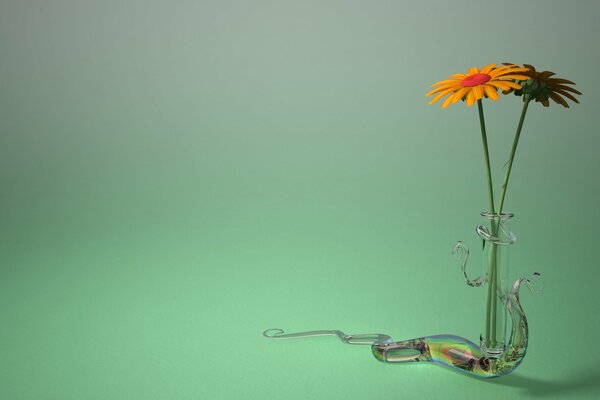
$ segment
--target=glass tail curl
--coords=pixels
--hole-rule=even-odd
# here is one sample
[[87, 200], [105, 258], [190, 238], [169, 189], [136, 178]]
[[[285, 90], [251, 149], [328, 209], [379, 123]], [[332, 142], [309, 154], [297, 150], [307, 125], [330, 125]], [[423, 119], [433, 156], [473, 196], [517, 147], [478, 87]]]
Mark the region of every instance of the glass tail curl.
[[[519, 299], [520, 288], [524, 284], [536, 293], [542, 290], [542, 285], [535, 287], [531, 280], [521, 277], [513, 283], [511, 290], [507, 291], [504, 303], [512, 322], [512, 327], [509, 340], [502, 354], [490, 354], [474, 343], [465, 338], [453, 335], [438, 335], [421, 337], [409, 340], [395, 341], [389, 336], [384, 334], [370, 334], [348, 335], [338, 330], [321, 330], [286, 334], [282, 329], [269, 329], [263, 332], [264, 337], [274, 339], [286, 339], [321, 336], [337, 336], [343, 343], [359, 345], [370, 345], [375, 358], [380, 361], [390, 363], [429, 362], [443, 366], [462, 373], [481, 378], [493, 378], [508, 374], [516, 369], [521, 363], [526, 355], [528, 343], [528, 323]], [[471, 279], [467, 276], [466, 268], [468, 253], [468, 247], [459, 241], [453, 250], [459, 261], [466, 281], [471, 286], [480, 286], [484, 284], [486, 278], [482, 277]], [[536, 272], [532, 276], [541, 279], [540, 274]], [[483, 238], [490, 241], [495, 238]]]

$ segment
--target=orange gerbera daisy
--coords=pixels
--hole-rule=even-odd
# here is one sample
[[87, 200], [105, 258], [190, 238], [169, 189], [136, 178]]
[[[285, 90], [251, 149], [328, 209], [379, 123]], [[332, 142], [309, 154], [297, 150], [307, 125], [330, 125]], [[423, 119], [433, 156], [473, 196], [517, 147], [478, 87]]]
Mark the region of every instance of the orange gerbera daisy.
[[429, 101], [430, 105], [445, 96], [449, 95], [442, 105], [442, 109], [460, 100], [465, 99], [468, 106], [472, 105], [483, 97], [490, 98], [495, 101], [499, 98], [497, 89], [508, 90], [512, 88], [517, 90], [522, 87], [512, 80], [526, 80], [530, 77], [520, 74], [529, 70], [515, 65], [505, 65], [498, 67], [494, 64], [489, 64], [480, 70], [477, 68], [469, 68], [467, 74], [453, 74], [450, 79], [437, 82], [430, 86], [438, 86], [425, 95], [427, 97], [437, 93], [435, 97]]
[[[556, 103], [561, 105], [566, 108], [570, 106], [562, 96], [566, 97], [576, 103], [580, 103], [573, 95], [582, 95], [582, 93], [568, 85], [575, 85], [575, 83], [566, 79], [554, 77], [555, 73], [548, 71], [538, 72], [534, 66], [527, 64], [523, 64], [529, 71], [522, 73], [528, 77], [528, 80], [516, 82], [523, 87], [520, 89], [514, 89], [504, 90], [502, 94], [508, 94], [512, 92], [518, 96], [524, 95], [523, 97], [524, 101], [529, 100], [534, 100], [541, 103], [545, 107], [549, 107], [549, 99], [551, 99]], [[506, 65], [513, 65], [515, 64], [503, 63]]]

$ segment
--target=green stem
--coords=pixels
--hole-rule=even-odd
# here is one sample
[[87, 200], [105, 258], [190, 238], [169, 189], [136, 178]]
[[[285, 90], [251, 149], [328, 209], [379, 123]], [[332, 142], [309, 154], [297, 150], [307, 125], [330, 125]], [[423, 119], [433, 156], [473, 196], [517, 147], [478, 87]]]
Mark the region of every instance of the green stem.
[[[488, 285], [487, 301], [488, 313], [487, 311], [486, 330], [487, 335], [486, 338], [489, 347], [496, 347], [496, 325], [497, 317], [496, 312], [498, 309], [498, 297], [497, 293], [498, 287], [498, 266], [497, 262], [498, 258], [498, 245], [493, 242], [488, 261], [490, 281]], [[498, 237], [498, 229], [497, 229], [493, 219], [490, 222], [492, 226], [492, 237]]]
[[509, 160], [508, 165], [501, 190], [500, 200], [499, 213], [501, 213], [503, 209], [508, 183], [517, 147], [520, 137], [525, 117], [530, 99], [527, 99], [524, 103], [522, 111], [515, 136], [513, 143]]
[[480, 98], [478, 101], [478, 106], [480, 123], [482, 138], [484, 154], [487, 172], [488, 189], [489, 205], [491, 213], [495, 213], [494, 201], [492, 179], [487, 138], [483, 111], [482, 102]]
[[[488, 260], [490, 281], [488, 288], [488, 301], [486, 317], [486, 338], [489, 342], [489, 347], [495, 347], [497, 344], [496, 332], [497, 328], [497, 283], [497, 244], [492, 244], [490, 259]], [[501, 188], [500, 201], [498, 211], [498, 215], [502, 212], [504, 205], [508, 184], [516, 152], [528, 106], [530, 99], [526, 99], [524, 103], [511, 151], [503, 183]], [[499, 233], [497, 227], [492, 223], [492, 236], [497, 237]]]
[[[487, 174], [488, 190], [488, 197], [490, 212], [495, 213], [492, 178], [490, 165], [489, 154], [482, 103], [481, 98], [478, 101], [478, 107], [482, 139]], [[488, 272], [488, 276], [491, 280], [488, 285], [487, 299], [486, 304], [486, 320], [485, 337], [488, 341], [490, 337], [490, 331], [492, 319], [494, 320], [494, 326], [495, 324], [495, 308], [493, 308], [494, 301], [495, 279], [495, 262], [493, 259], [489, 261], [490, 271]], [[492, 258], [495, 258], [495, 244], [492, 244]], [[495, 230], [493, 222], [492, 223], [492, 232], [496, 231]]]

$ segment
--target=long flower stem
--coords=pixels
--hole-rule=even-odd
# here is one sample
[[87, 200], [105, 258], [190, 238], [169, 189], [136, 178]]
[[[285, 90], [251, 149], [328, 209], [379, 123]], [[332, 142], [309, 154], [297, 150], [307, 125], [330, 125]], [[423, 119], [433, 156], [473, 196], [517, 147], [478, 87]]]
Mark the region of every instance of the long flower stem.
[[[495, 311], [495, 293], [496, 287], [495, 283], [496, 279], [495, 262], [495, 244], [492, 244], [492, 260], [488, 261], [489, 268], [488, 277], [489, 281], [488, 288], [486, 306], [486, 318], [485, 339], [490, 340], [490, 332], [492, 321], [494, 326], [496, 318]], [[490, 164], [486, 130], [482, 102], [480, 98], [478, 101], [478, 107], [482, 139], [485, 163], [486, 164], [488, 188], [488, 198], [490, 211], [493, 215], [495, 212], [493, 190], [493, 185]], [[495, 225], [492, 219], [492, 234], [494, 234], [495, 229]], [[495, 338], [495, 332], [493, 334]]]
[[[488, 300], [486, 316], [486, 339], [489, 340], [489, 346], [493, 348], [497, 345], [496, 333], [497, 329], [497, 288], [498, 281], [497, 276], [497, 244], [492, 244], [490, 259], [488, 259], [488, 264], [490, 272], [490, 283], [488, 286]], [[500, 201], [498, 209], [498, 215], [502, 212], [505, 200], [509, 180], [520, 136], [530, 99], [526, 99], [522, 111], [513, 143], [505, 175], [503, 183], [501, 188]], [[495, 226], [492, 219], [492, 236], [498, 237], [500, 220], [498, 222], [498, 226]]]
[[507, 188], [510, 175], [517, 147], [520, 137], [525, 117], [530, 99], [526, 99], [524, 103], [517, 129], [513, 143], [509, 160], [502, 187], [501, 188], [500, 202], [499, 209], [499, 213], [501, 213], [503, 209]]
[[486, 165], [488, 186], [488, 196], [490, 212], [493, 213], [495, 212], [494, 203], [493, 188], [491, 171], [488, 146], [487, 139], [484, 116], [482, 102], [480, 98], [477, 103], [478, 107], [480, 123], [482, 138], [484, 154], [485, 161]]

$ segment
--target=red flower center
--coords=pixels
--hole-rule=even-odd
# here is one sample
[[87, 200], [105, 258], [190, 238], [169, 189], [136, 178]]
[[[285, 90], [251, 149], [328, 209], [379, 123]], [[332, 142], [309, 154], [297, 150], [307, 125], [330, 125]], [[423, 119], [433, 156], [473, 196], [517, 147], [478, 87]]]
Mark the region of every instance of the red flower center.
[[464, 87], [472, 87], [483, 84], [491, 79], [491, 76], [487, 74], [478, 73], [466, 77], [459, 83]]

